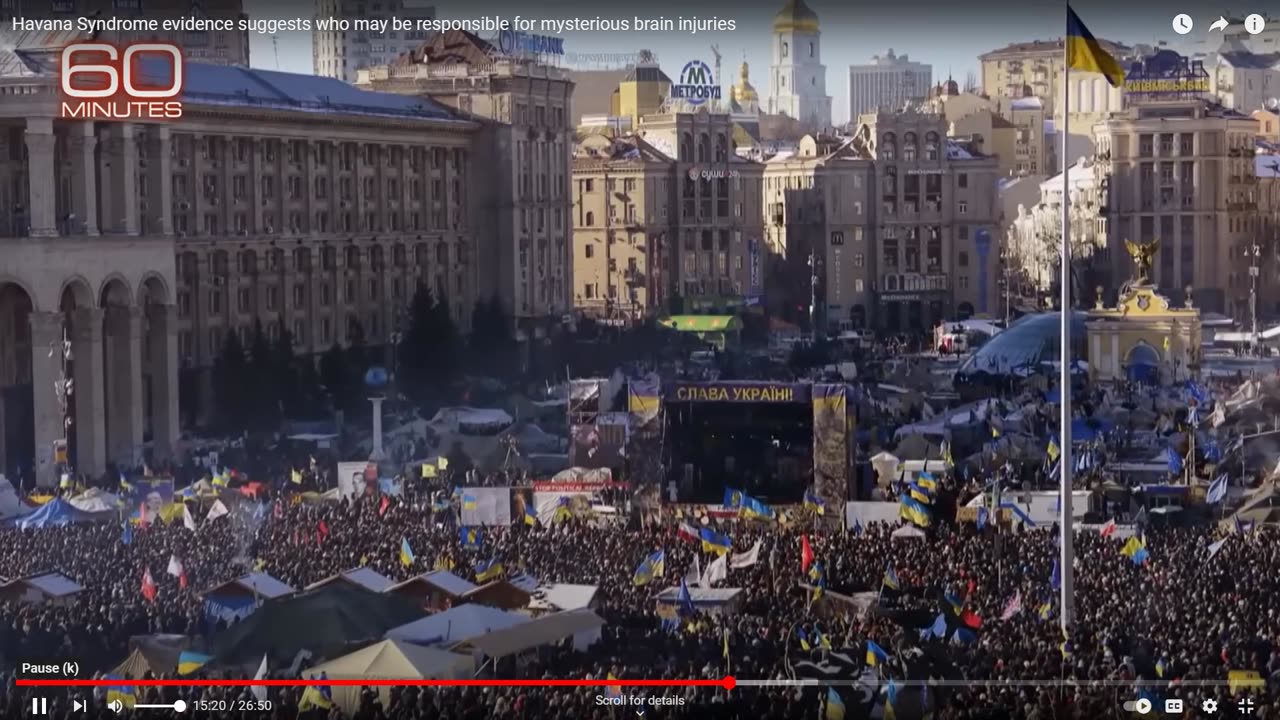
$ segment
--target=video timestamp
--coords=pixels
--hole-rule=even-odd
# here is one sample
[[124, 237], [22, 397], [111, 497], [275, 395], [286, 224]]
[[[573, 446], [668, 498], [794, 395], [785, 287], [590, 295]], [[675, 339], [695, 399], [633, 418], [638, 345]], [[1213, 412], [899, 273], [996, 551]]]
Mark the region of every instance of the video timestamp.
[[188, 707], [193, 711], [215, 712], [219, 713], [228, 712], [267, 711], [272, 710], [273, 704], [271, 700], [242, 699], [198, 699], [189, 701]]

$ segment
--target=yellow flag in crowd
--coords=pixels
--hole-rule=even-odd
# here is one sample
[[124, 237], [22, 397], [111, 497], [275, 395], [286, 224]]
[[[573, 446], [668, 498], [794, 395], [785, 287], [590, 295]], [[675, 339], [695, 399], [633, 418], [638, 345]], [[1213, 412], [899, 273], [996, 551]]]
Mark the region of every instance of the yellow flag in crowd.
[[428, 479], [436, 477], [436, 467], [428, 463], [423, 463], [421, 467], [421, 477], [424, 479]]
[[303, 477], [301, 472], [295, 469], [291, 469], [291, 482], [295, 484], [301, 484], [303, 481]]
[[437, 465], [440, 470], [444, 470], [448, 468], [449, 464], [447, 457], [441, 456], [437, 458]]

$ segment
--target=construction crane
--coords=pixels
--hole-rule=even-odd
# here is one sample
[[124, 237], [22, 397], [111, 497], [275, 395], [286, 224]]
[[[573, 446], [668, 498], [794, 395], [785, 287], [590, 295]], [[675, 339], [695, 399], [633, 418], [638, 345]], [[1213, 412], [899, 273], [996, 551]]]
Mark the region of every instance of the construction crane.
[[717, 45], [713, 44], [710, 48], [714, 58], [714, 68], [716, 83], [717, 87], [722, 87], [721, 74], [721, 54]]

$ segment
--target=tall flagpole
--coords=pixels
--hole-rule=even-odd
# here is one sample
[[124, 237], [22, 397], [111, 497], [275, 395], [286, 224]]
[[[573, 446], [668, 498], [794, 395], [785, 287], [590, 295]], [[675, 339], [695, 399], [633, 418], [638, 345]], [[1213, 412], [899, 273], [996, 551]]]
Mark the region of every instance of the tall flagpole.
[[1071, 324], [1073, 308], [1071, 300], [1071, 265], [1069, 212], [1070, 206], [1070, 192], [1069, 173], [1071, 162], [1068, 156], [1070, 93], [1070, 37], [1064, 34], [1064, 62], [1062, 110], [1063, 115], [1061, 160], [1063, 168], [1063, 189], [1061, 211], [1060, 314], [1059, 408], [1060, 412], [1059, 446], [1060, 454], [1060, 506], [1062, 514], [1060, 521], [1060, 618], [1064, 633], [1070, 630], [1073, 617], [1073, 575], [1072, 492], [1071, 398], [1072, 357]]

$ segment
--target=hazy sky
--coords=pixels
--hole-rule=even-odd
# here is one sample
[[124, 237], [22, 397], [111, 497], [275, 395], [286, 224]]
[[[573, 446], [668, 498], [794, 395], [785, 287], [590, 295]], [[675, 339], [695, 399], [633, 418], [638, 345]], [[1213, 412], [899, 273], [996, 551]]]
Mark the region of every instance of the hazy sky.
[[[959, 3], [951, 0], [898, 0], [872, 3], [867, 0], [805, 0], [821, 19], [822, 59], [827, 69], [827, 91], [833, 98], [834, 121], [847, 121], [847, 66], [862, 63], [890, 49], [932, 66], [935, 83], [946, 78], [949, 72], [963, 86], [967, 72], [978, 72], [977, 55], [1012, 42], [1061, 37], [1066, 20], [1062, 0], [979, 0]], [[442, 0], [434, 4], [439, 18], [471, 18], [479, 16], [554, 18], [711, 17], [734, 19], [736, 30], [693, 34], [650, 32], [582, 32], [565, 34], [565, 51], [580, 53], [626, 53], [648, 48], [656, 53], [666, 73], [674, 77], [686, 62], [697, 59], [712, 64], [711, 45], [718, 45], [723, 59], [722, 79], [726, 86], [734, 81], [740, 61], [749, 61], [751, 80], [763, 97], [768, 91], [767, 73], [770, 56], [770, 21], [783, 2], [675, 2], [668, 0], [629, 4], [624, 12], [614, 3], [583, 4], [582, 0], [543, 0], [537, 3], [496, 0], [489, 3]], [[1150, 0], [1119, 2], [1112, 0], [1076, 0], [1071, 4], [1096, 36], [1128, 43], [1155, 43], [1162, 40], [1185, 50], [1189, 40], [1203, 38], [1211, 21], [1235, 8], [1241, 16], [1259, 8], [1202, 0], [1172, 6]], [[312, 68], [310, 33], [278, 36], [278, 63], [279, 70], [310, 73]], [[245, 0], [246, 11], [254, 18], [312, 17], [315, 13], [313, 0]], [[275, 70], [277, 62], [271, 36], [251, 37], [251, 64]], [[1185, 39], [1171, 31], [1172, 16], [1180, 12], [1191, 14], [1197, 26]]]

